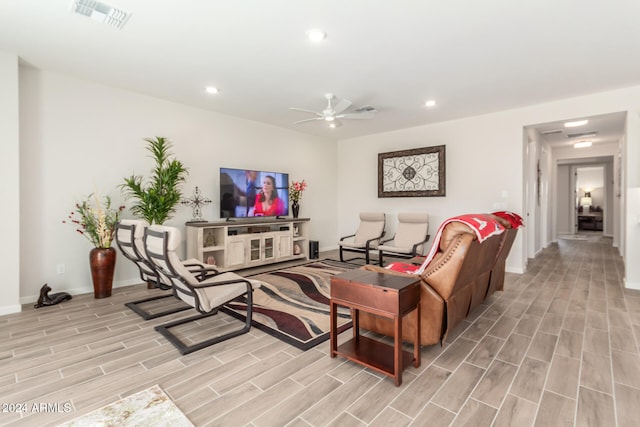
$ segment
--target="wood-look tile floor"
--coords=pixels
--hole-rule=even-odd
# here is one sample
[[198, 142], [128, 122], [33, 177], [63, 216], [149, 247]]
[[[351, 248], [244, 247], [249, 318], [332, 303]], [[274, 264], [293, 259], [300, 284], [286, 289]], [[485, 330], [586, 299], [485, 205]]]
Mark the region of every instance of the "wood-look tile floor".
[[[640, 292], [622, 289], [623, 264], [609, 239], [597, 241], [560, 241], [541, 252], [522, 275], [508, 274], [504, 292], [496, 293], [449, 336], [444, 346], [423, 346], [421, 368], [409, 367], [404, 373], [402, 387], [395, 387], [391, 379], [339, 358], [330, 359], [328, 342], [304, 353], [254, 328], [247, 334], [183, 357], [153, 327], [185, 313], [145, 322], [122, 304], [155, 293], [144, 285], [115, 289], [112, 298], [96, 300], [90, 295], [75, 296], [71, 301], [56, 306], [37, 309], [26, 305], [22, 313], [0, 316], [0, 425], [39, 426], [56, 425], [158, 383], [196, 426], [405, 426], [488, 425], [503, 426], [637, 426], [640, 415]], [[236, 321], [219, 314], [183, 332], [197, 339], [216, 327]], [[350, 338], [349, 330], [340, 339]]]

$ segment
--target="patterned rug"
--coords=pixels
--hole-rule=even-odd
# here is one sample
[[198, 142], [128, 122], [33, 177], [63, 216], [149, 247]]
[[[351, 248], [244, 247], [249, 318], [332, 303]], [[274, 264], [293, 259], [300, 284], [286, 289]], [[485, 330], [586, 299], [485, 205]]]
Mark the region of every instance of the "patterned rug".
[[154, 386], [105, 406], [88, 414], [61, 425], [58, 427], [121, 426], [139, 426], [194, 427], [188, 419], [158, 385]]
[[[253, 326], [302, 350], [307, 350], [327, 340], [330, 334], [329, 302], [330, 296], [330, 280], [332, 276], [354, 268], [354, 265], [328, 260], [324, 260], [255, 275], [250, 278], [262, 281], [263, 285], [253, 293]], [[246, 319], [246, 304], [238, 301], [226, 305], [223, 311], [242, 320]], [[345, 308], [339, 308], [338, 317], [338, 328], [340, 332], [351, 327], [350, 311]]]

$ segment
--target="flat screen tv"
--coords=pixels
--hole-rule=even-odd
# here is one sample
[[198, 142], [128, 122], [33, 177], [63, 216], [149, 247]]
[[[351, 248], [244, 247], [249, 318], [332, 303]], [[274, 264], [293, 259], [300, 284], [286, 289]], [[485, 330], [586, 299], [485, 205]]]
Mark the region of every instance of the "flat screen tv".
[[283, 173], [268, 171], [251, 170], [227, 168], [220, 168], [220, 218], [236, 218], [270, 216], [287, 216], [289, 212], [288, 193], [289, 182], [287, 173]]

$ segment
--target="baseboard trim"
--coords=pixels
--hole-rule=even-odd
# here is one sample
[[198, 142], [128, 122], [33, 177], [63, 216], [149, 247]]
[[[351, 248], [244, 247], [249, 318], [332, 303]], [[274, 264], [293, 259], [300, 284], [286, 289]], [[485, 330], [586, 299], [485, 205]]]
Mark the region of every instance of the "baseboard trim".
[[625, 288], [627, 289], [640, 290], [640, 282], [631, 282], [625, 281]]
[[[83, 287], [84, 288], [64, 289], [52, 289], [51, 293], [66, 292], [72, 295], [79, 295], [93, 292], [93, 288], [89, 288]], [[142, 283], [140, 279], [136, 278], [137, 279], [131, 279], [114, 282], [113, 289], [128, 286], [134, 285]], [[39, 294], [37, 295], [25, 296], [20, 298], [20, 304], [35, 304], [39, 298]], [[2, 314], [1, 310], [0, 314]]]
[[0, 306], [0, 316], [2, 315], [13, 314], [18, 313], [22, 311], [22, 306], [20, 305], [11, 305], [9, 306]]

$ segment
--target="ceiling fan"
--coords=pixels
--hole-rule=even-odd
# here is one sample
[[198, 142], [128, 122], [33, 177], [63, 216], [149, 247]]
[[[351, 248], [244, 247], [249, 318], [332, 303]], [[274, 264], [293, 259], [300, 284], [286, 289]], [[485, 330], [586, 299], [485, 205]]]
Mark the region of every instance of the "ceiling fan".
[[327, 102], [327, 107], [320, 112], [294, 107], [288, 108], [291, 110], [314, 114], [317, 117], [315, 117], [294, 122], [296, 124], [319, 120], [323, 120], [329, 122], [329, 127], [338, 127], [343, 125], [339, 119], [372, 119], [375, 115], [376, 109], [369, 105], [355, 109], [349, 112], [345, 112], [352, 104], [352, 102], [346, 99], [341, 99], [336, 103], [334, 102], [338, 99], [333, 93], [328, 93], [324, 95]]

